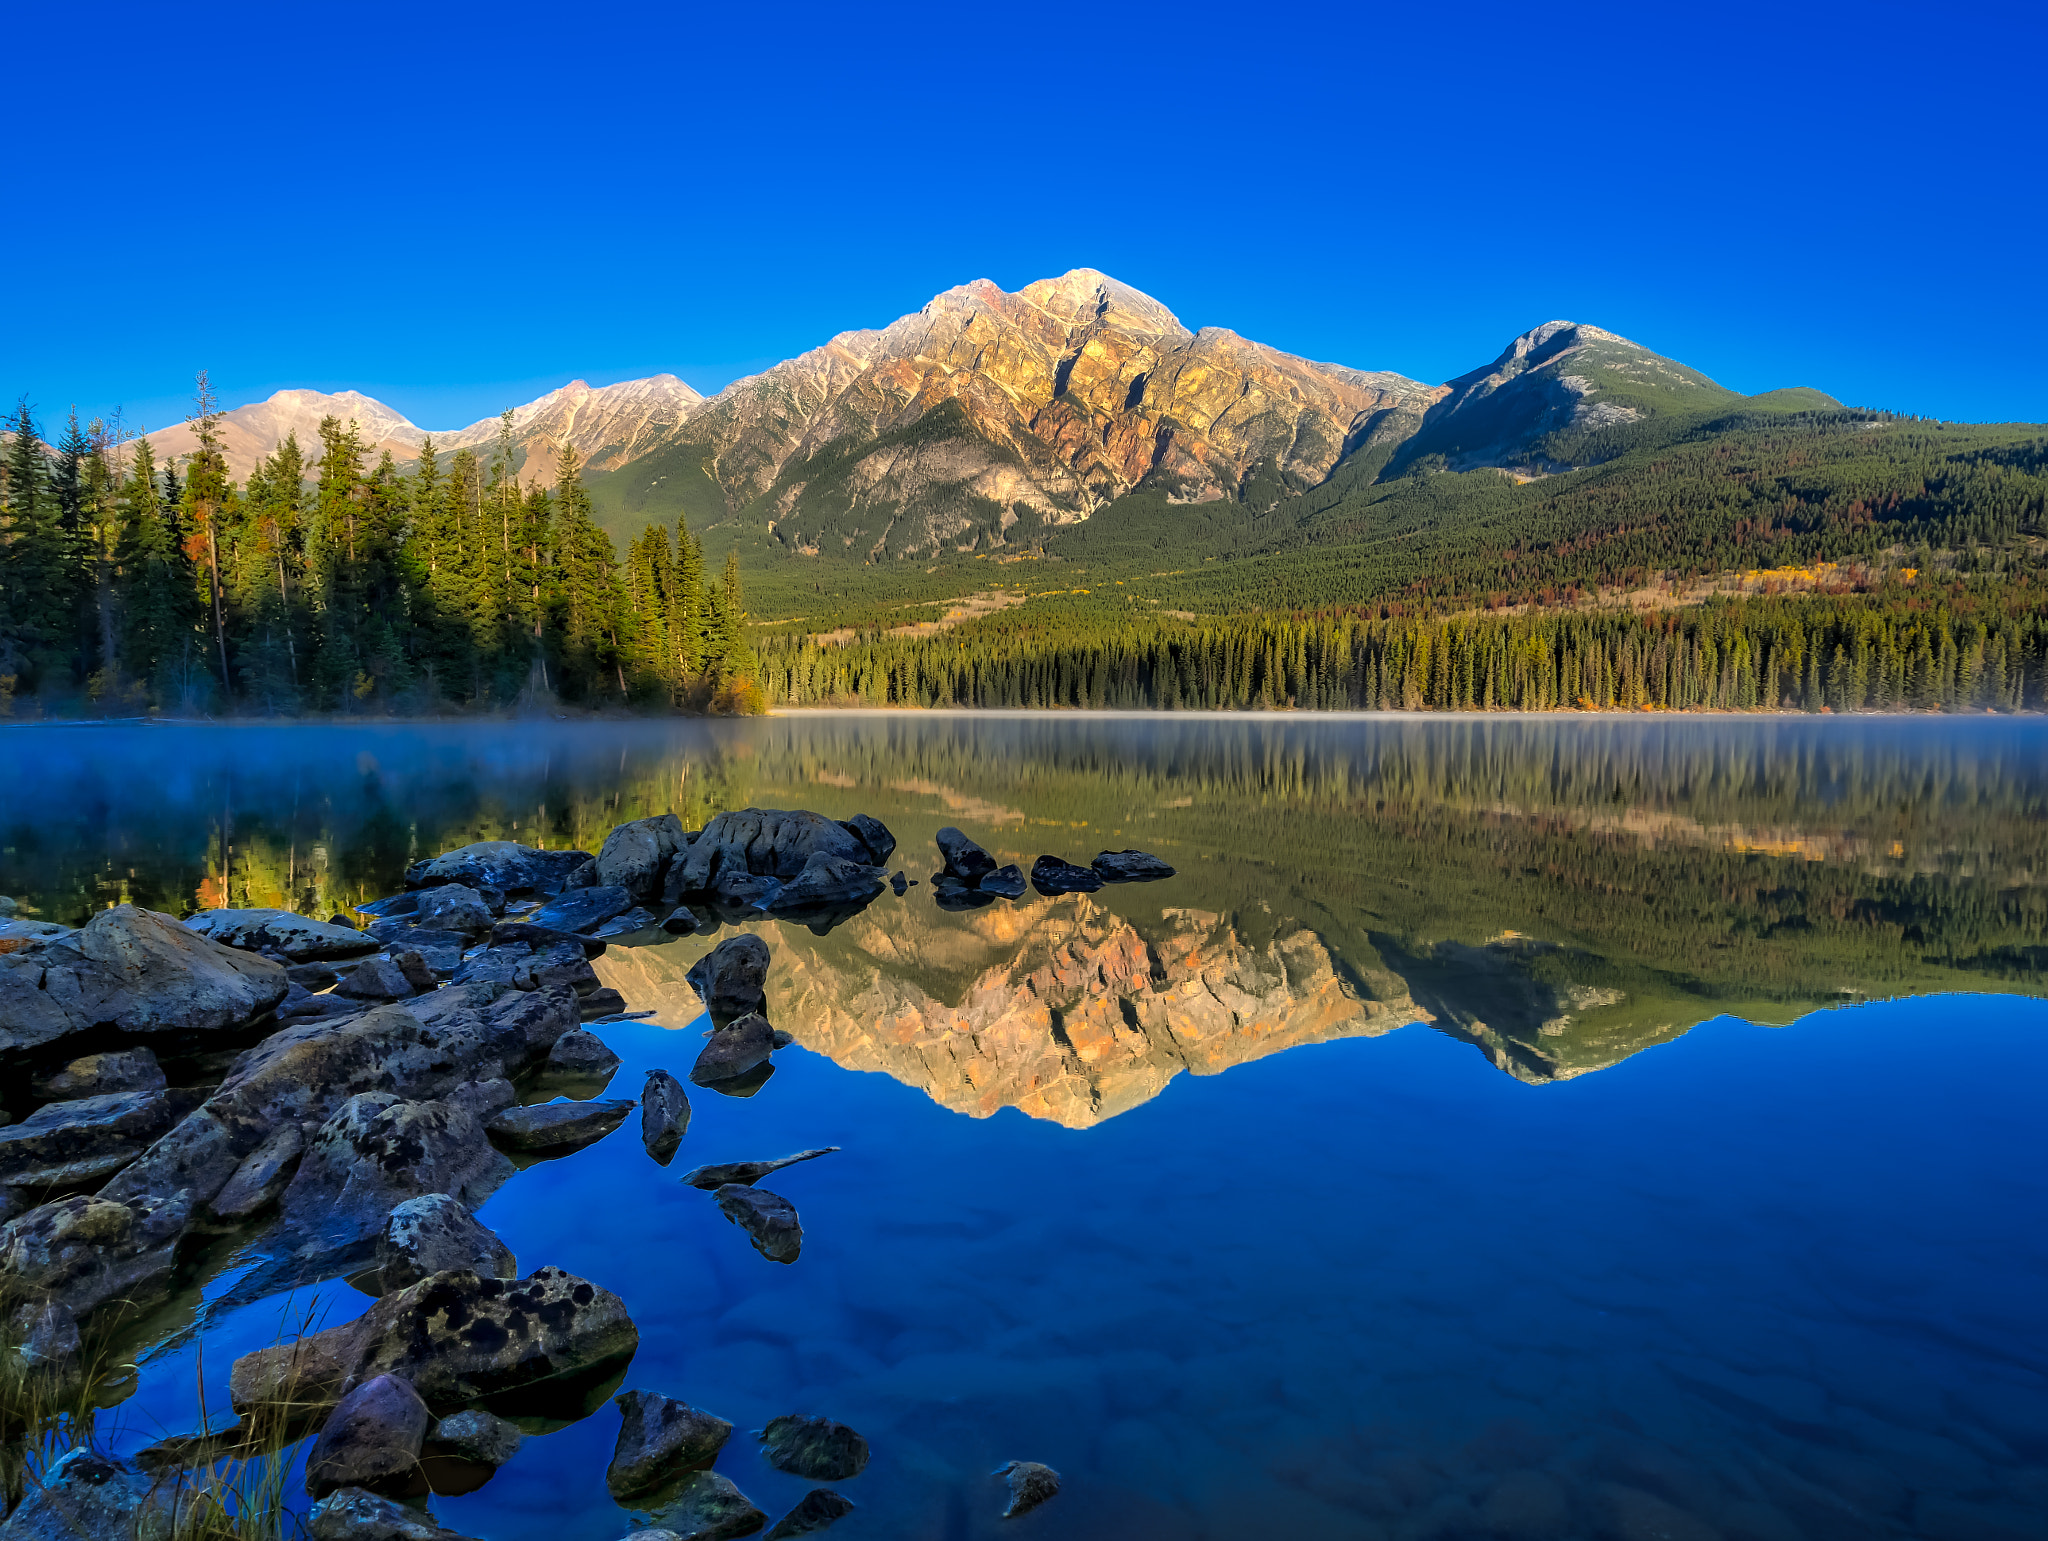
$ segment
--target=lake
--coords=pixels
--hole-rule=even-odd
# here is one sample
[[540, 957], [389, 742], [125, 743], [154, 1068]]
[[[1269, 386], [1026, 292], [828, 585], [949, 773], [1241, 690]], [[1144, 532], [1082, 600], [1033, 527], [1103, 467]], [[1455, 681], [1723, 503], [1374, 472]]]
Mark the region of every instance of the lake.
[[[914, 885], [831, 928], [749, 921], [772, 948], [768, 1014], [796, 1039], [752, 1097], [690, 1089], [695, 1119], [672, 1167], [650, 1161], [632, 1124], [575, 1155], [526, 1167], [479, 1211], [528, 1269], [554, 1263], [622, 1295], [642, 1335], [624, 1385], [679, 1396], [748, 1430], [790, 1411], [843, 1419], [874, 1447], [841, 1534], [892, 1538], [1615, 1537], [1627, 1541], [2033, 1538], [2048, 1530], [2048, 1176], [2039, 1060], [2048, 1021], [2048, 721], [2005, 718], [1256, 718], [825, 714], [732, 722], [0, 729], [0, 888], [37, 918], [73, 923], [122, 900], [162, 910], [278, 905], [323, 917], [399, 889], [410, 862], [480, 838], [594, 850], [615, 823], [673, 809], [687, 826], [750, 804], [881, 818]], [[227, 1366], [296, 1323], [346, 1321], [368, 1301], [339, 1279], [252, 1300], [250, 1254], [223, 1243], [130, 1342], [138, 1373], [98, 1422], [103, 1444], [130, 1451], [226, 1409]], [[440, 1524], [491, 1541], [616, 1541], [636, 1526], [603, 1486], [619, 1418], [604, 1405], [540, 1432], [484, 1487], [431, 1501]], [[707, 1024], [682, 976], [719, 934], [608, 950], [597, 971], [652, 1019], [598, 1028], [622, 1059], [610, 1095], [633, 1096], [652, 1067], [686, 1076]], [[1175, 878], [952, 911], [934, 902], [935, 831], [955, 824], [1005, 862], [1142, 847], [1175, 865]], [[844, 1150], [767, 1180], [802, 1211], [804, 1252], [787, 1268], [760, 1257], [681, 1170], [829, 1145]], [[742, 1431], [717, 1462], [773, 1518], [809, 1487], [768, 1467]], [[1016, 1457], [1057, 1467], [1065, 1490], [1032, 1516], [1005, 1522], [995, 1467]]]

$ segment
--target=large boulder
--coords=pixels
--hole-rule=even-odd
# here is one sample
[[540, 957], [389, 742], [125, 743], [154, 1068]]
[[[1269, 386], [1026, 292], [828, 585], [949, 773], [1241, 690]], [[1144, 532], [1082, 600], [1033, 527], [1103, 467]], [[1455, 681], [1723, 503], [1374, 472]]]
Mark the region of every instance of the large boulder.
[[605, 1482], [614, 1499], [629, 1507], [638, 1507], [630, 1501], [663, 1489], [690, 1468], [710, 1464], [733, 1432], [733, 1424], [683, 1402], [657, 1393], [630, 1390], [614, 1398], [623, 1418]]
[[473, 889], [492, 888], [505, 892], [553, 892], [573, 884], [581, 869], [591, 862], [591, 853], [579, 851], [546, 851], [508, 841], [476, 842], [414, 865], [406, 873], [407, 888], [420, 889], [446, 884], [461, 884]]
[[607, 922], [634, 909], [634, 896], [624, 886], [610, 885], [572, 890], [551, 901], [531, 916], [527, 924], [535, 927], [548, 928], [579, 940]]
[[32, 1048], [99, 1027], [131, 1034], [211, 1032], [245, 1027], [282, 1002], [289, 985], [283, 964], [219, 944], [185, 927], [173, 918], [126, 904], [97, 912], [84, 927], [56, 938], [34, 939], [0, 955], [0, 1051]]
[[283, 1218], [294, 1231], [339, 1247], [379, 1235], [396, 1206], [427, 1193], [452, 1195], [473, 1208], [513, 1174], [511, 1162], [487, 1140], [482, 1126], [466, 1108], [449, 1101], [410, 1102], [387, 1092], [364, 1092], [350, 1098], [313, 1136], [281, 1201]]
[[778, 1045], [775, 1031], [765, 1018], [753, 1012], [713, 1031], [690, 1072], [692, 1083], [708, 1085], [737, 1078], [763, 1064]]
[[618, 886], [627, 890], [635, 901], [650, 901], [661, 897], [664, 871], [673, 856], [686, 847], [690, 837], [673, 813], [632, 821], [615, 827], [606, 838], [597, 856], [596, 877], [599, 886]]
[[841, 826], [860, 839], [867, 850], [869, 864], [884, 865], [896, 848], [897, 842], [893, 834], [881, 821], [863, 813], [841, 822]]
[[543, 1268], [521, 1281], [506, 1281], [465, 1271], [442, 1272], [374, 1303], [361, 1317], [313, 1336], [255, 1351], [235, 1361], [230, 1378], [231, 1404], [242, 1414], [288, 1402], [307, 1408], [331, 1403], [366, 1380], [387, 1372], [408, 1380], [431, 1409], [453, 1411], [483, 1398], [589, 1373], [628, 1359], [638, 1348], [638, 1333], [618, 1296], [556, 1268]]
[[942, 860], [944, 873], [969, 886], [979, 883], [984, 876], [995, 871], [998, 865], [991, 854], [956, 827], [949, 826], [939, 830], [935, 838]]
[[353, 928], [301, 916], [283, 909], [208, 909], [186, 919], [185, 926], [226, 946], [247, 950], [275, 952], [295, 964], [353, 957], [378, 950], [377, 939]]
[[714, 1017], [726, 1017], [766, 1011], [764, 984], [771, 960], [769, 946], [758, 936], [744, 933], [726, 939], [697, 961], [684, 976]]
[[378, 1241], [379, 1280], [386, 1293], [401, 1290], [438, 1272], [464, 1268], [482, 1277], [517, 1278], [517, 1264], [511, 1249], [493, 1232], [480, 1223], [463, 1203], [445, 1193], [430, 1193], [401, 1203], [392, 1210]]
[[28, 1482], [22, 1502], [0, 1530], [0, 1541], [79, 1541], [84, 1538], [130, 1541], [172, 1541], [182, 1528], [177, 1519], [197, 1506], [189, 1487], [180, 1493], [176, 1477], [158, 1478], [123, 1459], [100, 1454], [82, 1444], [67, 1452], [35, 1481]]
[[802, 870], [771, 897], [766, 908], [774, 914], [798, 914], [802, 912], [853, 909], [865, 905], [887, 887], [887, 872], [878, 865], [867, 865], [834, 853], [818, 852], [809, 859]]
[[128, 1092], [163, 1090], [168, 1082], [154, 1054], [145, 1047], [126, 1051], [98, 1053], [73, 1060], [54, 1073], [33, 1083], [32, 1090], [39, 1097], [64, 1100]]
[[8, 1293], [40, 1292], [61, 1302], [80, 1320], [107, 1303], [139, 1305], [153, 1300], [171, 1276], [176, 1245], [190, 1218], [191, 1195], [184, 1192], [123, 1202], [76, 1194], [33, 1208], [0, 1228], [0, 1279]]
[[307, 1494], [317, 1500], [342, 1487], [359, 1487], [370, 1491], [404, 1489], [418, 1471], [420, 1451], [433, 1417], [412, 1386], [397, 1376], [386, 1374], [367, 1379], [343, 1397], [330, 1414], [305, 1461], [304, 1481]]
[[409, 918], [415, 927], [449, 931], [468, 936], [481, 935], [490, 931], [495, 923], [495, 916], [491, 906], [480, 893], [466, 885], [451, 883], [432, 888], [422, 894], [417, 908]]
[[879, 861], [860, 834], [809, 810], [749, 809], [717, 814], [672, 863], [660, 896], [672, 906], [693, 895], [718, 892], [721, 877], [747, 876], [788, 881], [797, 877], [815, 854], [833, 855], [864, 866]]
[[151, 1090], [92, 1096], [44, 1105], [21, 1123], [0, 1130], [0, 1184], [37, 1188], [81, 1185], [103, 1181], [137, 1158], [173, 1124], [173, 1114], [165, 1091]]

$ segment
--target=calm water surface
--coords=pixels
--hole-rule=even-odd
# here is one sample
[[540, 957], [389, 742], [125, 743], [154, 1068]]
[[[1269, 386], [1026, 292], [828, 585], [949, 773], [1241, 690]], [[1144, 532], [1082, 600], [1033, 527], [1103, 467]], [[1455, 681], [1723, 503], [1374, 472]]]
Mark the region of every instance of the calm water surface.
[[[2048, 1536], [2048, 1196], [2038, 1058], [2048, 1035], [2048, 724], [2009, 721], [1219, 721], [832, 716], [718, 725], [15, 729], [0, 735], [0, 890], [58, 921], [125, 898], [166, 910], [276, 902], [319, 915], [392, 890], [419, 855], [494, 836], [590, 849], [622, 818], [760, 804], [882, 817], [911, 877], [930, 877], [935, 829], [957, 823], [1007, 861], [1143, 846], [1181, 869], [1172, 881], [946, 914], [922, 883], [822, 935], [768, 921], [771, 1016], [799, 1040], [751, 1099], [697, 1092], [685, 1151], [667, 1171], [647, 1160], [634, 1128], [517, 1176], [482, 1211], [527, 1267], [556, 1263], [620, 1293], [643, 1335], [625, 1383], [685, 1398], [748, 1429], [792, 1410], [850, 1421], [874, 1446], [845, 1536], [1850, 1538]], [[247, 1302], [244, 1254], [221, 1246], [138, 1342], [139, 1382], [100, 1427], [118, 1449], [194, 1427], [205, 1400], [224, 1412], [227, 1365], [309, 1314], [341, 1322], [366, 1302], [339, 1280]], [[432, 1501], [441, 1523], [491, 1541], [615, 1541], [634, 1526], [602, 1486], [618, 1416], [606, 1406], [535, 1438], [481, 1491]], [[655, 1066], [685, 1075], [705, 1026], [681, 977], [711, 939], [611, 950], [598, 966], [652, 1022], [606, 1026], [624, 1096]], [[762, 1260], [679, 1171], [828, 1143], [846, 1150], [767, 1180], [802, 1210], [805, 1251], [791, 1268]], [[1067, 1488], [1046, 1510], [1006, 1525], [991, 1468], [1015, 1456], [1057, 1466]], [[738, 1435], [717, 1464], [773, 1516], [803, 1493]]]

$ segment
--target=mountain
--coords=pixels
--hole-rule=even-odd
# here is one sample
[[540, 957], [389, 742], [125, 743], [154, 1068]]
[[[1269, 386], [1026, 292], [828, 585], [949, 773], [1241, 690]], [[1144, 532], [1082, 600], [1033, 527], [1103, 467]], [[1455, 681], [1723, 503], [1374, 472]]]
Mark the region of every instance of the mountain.
[[1443, 468], [1455, 471], [1499, 467], [1537, 472], [1561, 469], [1579, 459], [1574, 453], [1587, 435], [1651, 417], [1709, 411], [1737, 401], [1739, 396], [1698, 372], [1601, 328], [1555, 319], [1518, 336], [1493, 363], [1450, 381], [1415, 433], [1401, 445], [1388, 472], [1392, 475], [1427, 457], [1440, 457]]
[[[564, 441], [574, 444], [588, 469], [602, 471], [636, 458], [674, 432], [706, 399], [672, 374], [661, 375], [594, 388], [580, 379], [513, 410], [513, 438], [523, 479], [553, 485], [556, 453]], [[327, 417], [356, 421], [371, 456], [388, 451], [399, 462], [413, 463], [430, 432], [440, 453], [467, 447], [486, 451], [499, 438], [500, 419], [486, 418], [460, 430], [424, 430], [385, 404], [353, 390], [330, 394], [309, 390], [283, 390], [265, 400], [224, 413], [220, 433], [233, 477], [244, 481], [260, 460], [295, 433], [310, 467], [319, 455], [319, 424]], [[188, 423], [147, 434], [160, 459], [191, 454], [197, 443]]]
[[1362, 449], [1386, 451], [1413, 432], [1442, 390], [1396, 375], [1300, 359], [1216, 327], [1190, 331], [1159, 302], [1094, 270], [1080, 269], [1011, 294], [982, 279], [948, 291], [880, 331], [855, 331], [728, 388], [687, 422], [670, 443], [598, 486], [617, 527], [685, 511], [697, 517], [760, 520], [790, 552], [911, 556], [1027, 545], [1047, 530], [1075, 523], [1134, 488], [1161, 493], [1176, 503], [1240, 502], [1262, 509], [1322, 481], [1342, 458]]

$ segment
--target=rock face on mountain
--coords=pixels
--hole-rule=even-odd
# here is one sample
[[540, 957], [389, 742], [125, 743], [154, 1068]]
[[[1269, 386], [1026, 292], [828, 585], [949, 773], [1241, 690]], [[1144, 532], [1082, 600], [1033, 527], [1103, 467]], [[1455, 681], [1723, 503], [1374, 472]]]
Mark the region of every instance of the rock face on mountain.
[[1661, 414], [1709, 410], [1740, 398], [1700, 373], [1601, 328], [1556, 319], [1522, 334], [1491, 364], [1452, 380], [1413, 436], [1401, 445], [1388, 469], [1394, 475], [1423, 457], [1440, 456], [1451, 471], [1493, 466], [1536, 471], [1564, 468], [1558, 452], [1584, 449], [1564, 438]]
[[[295, 434], [309, 469], [320, 454], [319, 424], [326, 416], [357, 423], [361, 440], [373, 458], [386, 451], [402, 462], [416, 459], [426, 433], [386, 404], [352, 390], [335, 393], [295, 389], [278, 391], [266, 400], [224, 413], [218, 431], [232, 476], [243, 481], [262, 459], [275, 452], [287, 437]], [[189, 424], [179, 424], [147, 434], [160, 463], [195, 452], [197, 441]]]
[[1441, 391], [1405, 378], [1299, 359], [1214, 327], [1191, 332], [1157, 301], [1096, 271], [1081, 269], [1009, 294], [983, 279], [950, 290], [882, 330], [845, 332], [823, 346], [731, 386], [690, 419], [671, 446], [632, 475], [711, 479], [724, 506], [761, 515], [784, 545], [798, 551], [902, 556], [1018, 545], [1045, 528], [1081, 520], [1107, 500], [1141, 487], [1192, 503], [1233, 497], [1262, 507], [1322, 480], [1345, 453], [1411, 433]]

